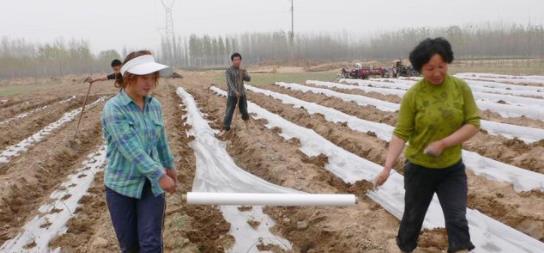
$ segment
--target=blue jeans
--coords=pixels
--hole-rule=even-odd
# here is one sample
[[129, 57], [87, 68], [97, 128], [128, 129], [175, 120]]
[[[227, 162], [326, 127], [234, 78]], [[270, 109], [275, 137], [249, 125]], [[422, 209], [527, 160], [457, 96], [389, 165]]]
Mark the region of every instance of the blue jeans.
[[249, 116], [247, 108], [247, 99], [245, 95], [241, 96], [240, 96], [239, 100], [236, 96], [229, 95], [227, 99], [227, 106], [224, 121], [223, 129], [228, 131], [230, 128], [234, 112], [236, 108], [236, 104], [238, 104], [239, 110], [241, 114], [243, 120], [245, 121], [249, 120]]
[[466, 218], [467, 198], [467, 179], [463, 162], [459, 162], [447, 168], [439, 169], [432, 169], [407, 162], [405, 165], [404, 182], [405, 192], [405, 207], [403, 216], [400, 225], [397, 238], [397, 243], [400, 249], [406, 252], [411, 252], [416, 248], [417, 242], [426, 213], [435, 192], [436, 193], [443, 211], [446, 223], [446, 227], [448, 238], [448, 252], [453, 252], [461, 250], [470, 250], [475, 248], [470, 239], [468, 223]]
[[112, 222], [122, 253], [131, 253], [135, 252], [142, 253], [154, 253], [163, 252], [163, 247], [162, 232], [164, 223], [165, 203], [166, 205], [164, 194], [156, 197], [152, 194], [150, 182], [147, 179], [142, 193], [141, 199], [132, 198], [120, 194], [106, 187], [106, 200]]

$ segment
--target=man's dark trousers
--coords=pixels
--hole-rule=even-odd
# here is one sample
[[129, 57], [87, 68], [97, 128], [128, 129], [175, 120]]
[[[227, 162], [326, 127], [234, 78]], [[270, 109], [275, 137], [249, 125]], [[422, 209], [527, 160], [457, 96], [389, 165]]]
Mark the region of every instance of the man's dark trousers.
[[223, 125], [224, 130], [230, 130], [230, 128], [232, 121], [233, 116], [237, 103], [241, 116], [242, 114], [242, 119], [245, 121], [249, 120], [249, 116], [247, 108], [247, 99], [245, 95], [240, 96], [239, 99], [234, 95], [229, 95], [227, 99], [227, 106], [224, 121], [224, 127]]

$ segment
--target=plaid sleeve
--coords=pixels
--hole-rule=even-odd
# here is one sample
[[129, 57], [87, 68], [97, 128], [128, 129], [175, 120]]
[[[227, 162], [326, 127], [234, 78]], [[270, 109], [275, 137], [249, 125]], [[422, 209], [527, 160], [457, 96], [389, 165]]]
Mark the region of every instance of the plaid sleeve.
[[145, 151], [138, 139], [137, 134], [130, 125], [130, 123], [126, 118], [126, 117], [117, 105], [108, 104], [104, 109], [104, 115], [103, 126], [110, 136], [112, 144], [114, 144], [129, 163], [133, 163], [138, 171], [144, 175], [153, 183], [158, 183], [159, 180], [164, 174], [162, 166], [151, 158]]
[[[175, 169], [174, 161], [173, 156], [169, 147], [168, 143], [168, 139], [164, 125], [165, 124], [162, 124], [162, 128], [160, 132], [159, 140], [157, 144], [157, 148], [159, 156], [159, 158], [161, 162], [163, 167], [169, 169]], [[161, 113], [160, 120], [163, 121], [162, 115]]]

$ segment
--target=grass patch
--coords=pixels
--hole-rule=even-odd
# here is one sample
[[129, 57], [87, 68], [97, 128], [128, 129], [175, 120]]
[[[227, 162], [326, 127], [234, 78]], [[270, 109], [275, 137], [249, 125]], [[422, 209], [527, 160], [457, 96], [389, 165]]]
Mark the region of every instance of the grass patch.
[[[337, 75], [337, 71], [326, 71], [322, 72], [317, 72], [283, 73], [249, 73], [252, 78], [251, 84], [258, 85], [267, 84], [271, 84], [275, 82], [286, 82], [303, 83], [307, 80], [311, 80], [332, 81], [336, 79]], [[223, 73], [218, 73], [214, 78], [214, 82], [217, 84], [225, 84], [225, 79]]]
[[63, 85], [62, 81], [49, 81], [47, 82], [37, 82], [26, 84], [14, 84], [12, 85], [0, 86], [0, 97], [5, 97], [23, 95], [30, 95], [39, 92], [45, 92], [53, 87]]
[[25, 93], [29, 93], [27, 92], [32, 89], [33, 85], [12, 85], [14, 86], [1, 87], [0, 90], [0, 97], [4, 97], [20, 95]]

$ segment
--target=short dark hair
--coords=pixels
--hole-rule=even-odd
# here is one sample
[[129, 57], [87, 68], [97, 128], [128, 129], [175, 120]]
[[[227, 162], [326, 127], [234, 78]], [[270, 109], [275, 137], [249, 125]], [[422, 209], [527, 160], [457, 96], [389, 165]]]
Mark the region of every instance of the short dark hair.
[[120, 66], [122, 65], [122, 62], [118, 59], [114, 59], [111, 63], [111, 67]]
[[233, 61], [235, 57], [239, 57], [241, 61], [242, 59], [242, 57], [240, 53], [239, 53], [236, 52], [232, 54], [230, 58], [231, 58], [231, 61]]
[[409, 56], [410, 61], [412, 65], [415, 70], [421, 73], [422, 68], [435, 54], [439, 54], [445, 62], [450, 63], [454, 60], [454, 55], [452, 50], [451, 45], [445, 38], [439, 37], [434, 39], [428, 38], [420, 42], [411, 52]]

